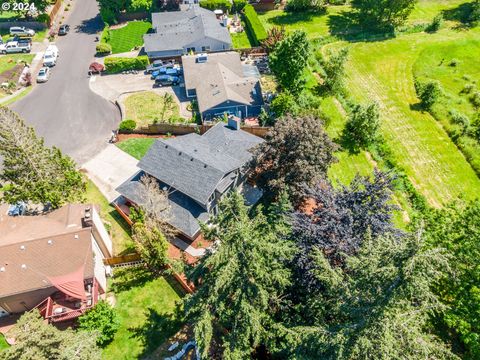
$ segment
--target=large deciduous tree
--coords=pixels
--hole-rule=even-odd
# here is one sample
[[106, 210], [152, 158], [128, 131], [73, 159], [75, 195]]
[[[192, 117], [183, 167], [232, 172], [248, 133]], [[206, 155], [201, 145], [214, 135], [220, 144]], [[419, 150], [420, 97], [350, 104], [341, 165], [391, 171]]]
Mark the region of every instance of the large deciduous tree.
[[101, 351], [96, 345], [96, 340], [97, 336], [95, 332], [65, 330], [61, 331], [45, 322], [36, 309], [22, 315], [15, 325], [9, 332], [8, 336], [15, 338], [15, 344], [3, 351], [0, 351], [0, 359], [5, 360], [69, 360], [73, 359], [84, 360], [101, 360]]
[[417, 0], [352, 0], [351, 2], [352, 6], [357, 12], [358, 21], [363, 27], [372, 29], [392, 31], [396, 27], [403, 24], [407, 19], [416, 4]]
[[4, 181], [3, 196], [3, 201], [11, 203], [24, 202], [40, 203], [45, 205], [49, 204], [55, 209], [66, 203], [79, 200], [84, 196], [85, 184], [82, 174], [78, 172], [72, 159], [65, 155], [57, 148], [49, 148], [44, 145], [43, 139], [37, 137], [33, 128], [27, 126], [21, 118], [14, 112], [4, 107], [0, 107], [0, 154], [3, 158], [3, 168], [0, 173], [0, 180]]
[[308, 41], [306, 33], [303, 31], [295, 31], [280, 42], [276, 44], [274, 51], [270, 53], [269, 60], [269, 64], [272, 71], [276, 77], [278, 82], [283, 89], [287, 90], [293, 94], [297, 94], [301, 92], [305, 84], [304, 73], [308, 63], [308, 59], [310, 55], [310, 45]]
[[291, 202], [296, 206], [301, 205], [304, 198], [304, 187], [313, 185], [320, 180], [326, 178], [329, 166], [336, 161], [334, 153], [338, 148], [324, 132], [322, 120], [310, 116], [294, 117], [289, 115], [278, 121], [266, 137], [265, 142], [257, 147], [252, 165], [258, 173], [257, 183], [268, 195], [275, 199], [283, 191], [288, 190]]
[[214, 250], [203, 257], [190, 278], [197, 284], [201, 283], [196, 292], [185, 300], [185, 308], [189, 317], [194, 323], [195, 337], [200, 347], [203, 357], [209, 358], [209, 349], [212, 342], [213, 334], [218, 329], [223, 334], [220, 338], [223, 359], [243, 359], [250, 358], [252, 350], [272, 336], [269, 330], [273, 321], [272, 314], [278, 311], [283, 290], [290, 284], [290, 273], [285, 264], [292, 257], [293, 247], [285, 238], [288, 228], [281, 212], [285, 209], [285, 203], [273, 212], [270, 220], [260, 213], [250, 218], [242, 196], [235, 192], [220, 203], [218, 216], [214, 220], [214, 226], [204, 233], [207, 239], [216, 243]]
[[399, 233], [394, 227], [392, 219], [392, 212], [397, 208], [391, 204], [393, 184], [391, 175], [375, 170], [373, 179], [356, 175], [349, 187], [343, 186], [335, 190], [326, 180], [321, 182], [307, 192], [310, 208], [306, 210], [298, 211], [293, 215], [293, 233], [300, 251], [296, 255], [294, 265], [298, 285], [302, 286], [306, 292], [318, 291], [321, 286], [317, 281], [316, 264], [317, 251], [321, 253], [332, 267], [343, 266], [347, 256], [355, 255], [359, 250], [365, 238], [369, 236], [373, 239], [386, 234], [395, 234]]

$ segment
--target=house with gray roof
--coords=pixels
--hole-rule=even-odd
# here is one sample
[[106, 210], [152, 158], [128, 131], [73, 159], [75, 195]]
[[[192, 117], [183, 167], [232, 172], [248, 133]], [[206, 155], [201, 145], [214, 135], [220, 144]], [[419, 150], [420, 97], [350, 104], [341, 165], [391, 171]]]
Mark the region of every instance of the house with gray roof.
[[258, 116], [263, 105], [263, 100], [260, 82], [260, 74], [255, 66], [242, 64], [239, 53], [233, 51], [217, 53], [194, 55], [187, 55], [182, 57], [186, 95], [191, 98], [196, 97], [202, 120], [207, 121], [212, 120], [217, 117], [221, 117], [225, 114], [236, 116], [242, 118]]
[[218, 123], [201, 136], [195, 133], [168, 139], [158, 139], [140, 161], [138, 166], [141, 170], [131, 178], [117, 188], [124, 200], [133, 205], [141, 205], [143, 197], [141, 193], [140, 181], [143, 176], [148, 175], [157, 179], [159, 187], [168, 193], [170, 208], [169, 223], [189, 240], [194, 240], [200, 233], [200, 227], [199, 222], [207, 222], [210, 216], [217, 214], [217, 205], [221, 198], [230, 191], [242, 187], [247, 177], [247, 164], [252, 158], [251, 150], [263, 140], [240, 129], [239, 120], [230, 119], [228, 125], [222, 122]]
[[152, 25], [153, 33], [144, 34], [144, 48], [147, 55], [152, 59], [179, 57], [185, 54], [190, 53], [228, 50], [232, 48], [232, 41], [228, 30], [216, 16], [212, 11], [200, 7], [194, 4], [187, 6], [182, 6], [180, 11], [152, 13]]

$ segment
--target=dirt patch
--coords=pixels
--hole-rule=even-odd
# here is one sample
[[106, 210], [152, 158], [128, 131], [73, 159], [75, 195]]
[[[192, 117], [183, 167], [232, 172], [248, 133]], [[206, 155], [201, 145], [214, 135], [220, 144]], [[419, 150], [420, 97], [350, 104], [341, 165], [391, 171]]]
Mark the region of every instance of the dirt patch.
[[[118, 134], [118, 142], [124, 141], [131, 138], [168, 138], [168, 136], [164, 135], [155, 135], [137, 134]], [[174, 136], [169, 136], [170, 138]]]
[[[159, 347], [151, 354], [144, 359], [147, 360], [152, 360], [163, 359], [168, 356], [172, 356], [182, 349], [182, 346], [189, 341], [193, 340], [193, 332], [191, 327], [185, 324], [182, 329], [170, 338]], [[191, 351], [182, 358], [184, 359], [191, 360], [195, 359], [194, 351]], [[179, 343], [178, 347], [174, 350], [169, 353], [168, 349], [175, 341]]]

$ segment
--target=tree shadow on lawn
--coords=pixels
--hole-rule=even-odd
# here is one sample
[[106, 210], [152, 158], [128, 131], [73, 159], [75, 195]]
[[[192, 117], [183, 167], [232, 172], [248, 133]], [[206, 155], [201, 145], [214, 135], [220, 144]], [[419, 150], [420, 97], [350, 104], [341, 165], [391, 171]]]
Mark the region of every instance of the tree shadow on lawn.
[[330, 34], [343, 40], [352, 42], [359, 41], [369, 42], [382, 41], [395, 37], [395, 33], [392, 31], [379, 30], [371, 28], [367, 28], [361, 25], [358, 14], [353, 11], [343, 11], [338, 14], [333, 14], [328, 17], [327, 22]]
[[143, 352], [137, 357], [142, 358], [156, 350], [160, 346], [168, 339], [177, 333], [181, 328], [184, 321], [182, 315], [181, 305], [177, 304], [176, 310], [172, 313], [159, 313], [156, 309], [148, 308], [146, 311], [146, 320], [142, 327], [132, 328], [127, 329], [131, 332], [131, 337], [139, 340], [143, 346]]
[[278, 26], [292, 25], [301, 22], [307, 22], [312, 21], [316, 17], [321, 16], [326, 14], [326, 11], [320, 12], [309, 11], [301, 12], [290, 12], [286, 11], [279, 15], [271, 18], [266, 21], [269, 23]]
[[474, 2], [468, 3], [463, 3], [456, 7], [451, 9], [443, 10], [442, 13], [444, 19], [452, 21], [457, 21], [462, 24], [456, 27], [460, 29], [463, 28], [469, 28], [475, 26], [475, 23], [470, 22], [469, 17], [473, 9]]
[[148, 269], [140, 265], [141, 266], [128, 267], [115, 269], [112, 283], [109, 289], [115, 293], [127, 291], [135, 287], [142, 287], [146, 283], [155, 279], [157, 277], [148, 270]]

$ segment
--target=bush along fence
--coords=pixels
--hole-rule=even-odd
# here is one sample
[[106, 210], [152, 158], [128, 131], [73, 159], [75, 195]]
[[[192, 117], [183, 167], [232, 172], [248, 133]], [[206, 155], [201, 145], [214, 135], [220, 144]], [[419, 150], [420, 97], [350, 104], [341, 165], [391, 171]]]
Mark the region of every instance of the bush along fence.
[[149, 63], [147, 56], [139, 56], [135, 58], [113, 57], [109, 57], [105, 58], [105, 63], [104, 61], [106, 71], [110, 73], [117, 73], [128, 70], [144, 70]]
[[259, 18], [257, 13], [252, 5], [249, 4], [244, 6], [243, 12], [246, 25], [251, 34], [253, 38], [254, 44], [252, 45], [258, 46], [261, 42], [267, 38], [268, 34]]
[[[173, 135], [177, 136], [195, 133], [203, 134], [216, 124], [206, 124], [202, 125], [190, 124], [180, 124], [160, 123], [150, 125], [134, 129], [131, 128], [131, 124], [125, 124], [119, 129], [119, 133], [124, 134], [132, 134], [155, 135]], [[265, 137], [271, 127], [249, 126], [242, 126], [241, 129], [247, 132], [260, 137]], [[132, 120], [124, 120], [128, 122]]]

